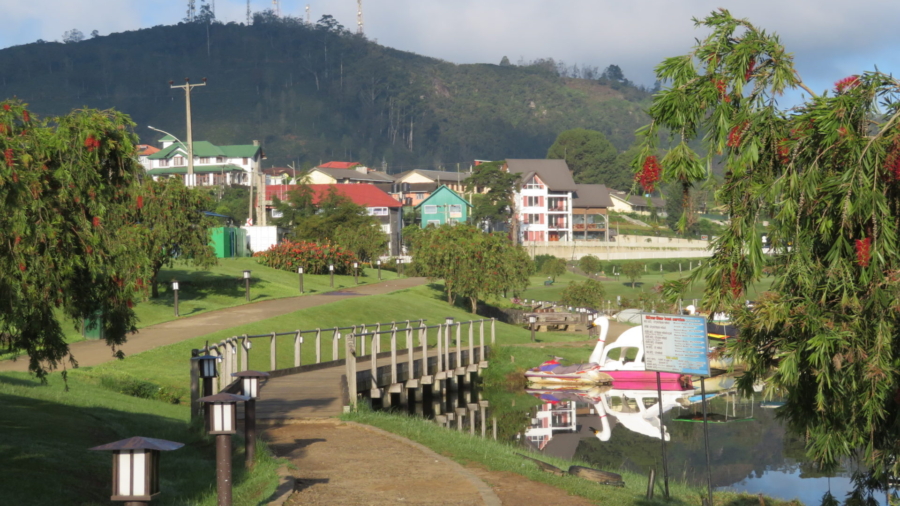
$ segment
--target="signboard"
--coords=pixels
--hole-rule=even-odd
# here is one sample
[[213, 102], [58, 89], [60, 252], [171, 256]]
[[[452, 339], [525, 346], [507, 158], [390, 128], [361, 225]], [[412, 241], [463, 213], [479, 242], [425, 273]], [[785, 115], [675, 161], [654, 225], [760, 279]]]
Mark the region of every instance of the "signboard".
[[277, 209], [272, 209], [271, 212], [271, 217], [274, 218], [282, 218], [283, 216], [283, 212]]
[[709, 236], [707, 235], [701, 235], [701, 240], [708, 240], [709, 238]]
[[462, 213], [460, 212], [451, 212], [453, 211], [449, 212], [449, 217], [452, 218], [462, 218]]
[[667, 372], [705, 376], [711, 375], [708, 357], [708, 337], [705, 317], [656, 314], [641, 314], [644, 354], [644, 359], [647, 371]]

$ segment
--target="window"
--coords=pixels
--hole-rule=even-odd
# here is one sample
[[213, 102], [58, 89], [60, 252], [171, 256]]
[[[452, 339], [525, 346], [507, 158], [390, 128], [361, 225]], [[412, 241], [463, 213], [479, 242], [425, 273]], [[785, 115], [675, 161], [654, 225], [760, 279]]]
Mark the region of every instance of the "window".
[[452, 213], [461, 213], [462, 211], [462, 206], [461, 204], [457, 204], [455, 205], [450, 205], [449, 208], [449, 212]]
[[173, 164], [176, 166], [180, 166], [185, 165], [185, 158], [181, 156], [177, 156], [173, 158]]
[[440, 220], [427, 220], [427, 225], [441, 226]]
[[210, 162], [210, 161], [209, 157], [200, 157], [199, 159], [199, 163], [202, 164], [209, 164]]
[[540, 206], [540, 197], [536, 196], [526, 196], [525, 199], [525, 206], [528, 207], [536, 207]]
[[243, 165], [247, 165], [249, 163], [249, 159], [245, 157], [243, 158], [242, 159], [242, 163]]
[[459, 220], [455, 219], [450, 219], [449, 222], [450, 225], [453, 226], [457, 225], [459, 222]]
[[437, 214], [437, 206], [435, 205], [425, 205], [423, 213], [426, 214]]
[[224, 156], [217, 156], [216, 159], [216, 163], [222, 164], [220, 163], [225, 163], [226, 160]]
[[537, 214], [525, 214], [525, 223], [528, 224], [539, 224], [542, 222], [541, 217], [543, 215]]
[[169, 163], [169, 160], [167, 159], [160, 159], [158, 165], [160, 167], [168, 167]]
[[535, 176], [527, 182], [524, 186], [525, 189], [544, 189], [545, 187], [538, 177]]
[[375, 207], [373, 208], [368, 208], [368, 213], [369, 215], [378, 216], [387, 216], [388, 214], [388, 208], [384, 207]]
[[425, 196], [424, 192], [418, 192], [414, 193], [415, 200], [424, 200]]

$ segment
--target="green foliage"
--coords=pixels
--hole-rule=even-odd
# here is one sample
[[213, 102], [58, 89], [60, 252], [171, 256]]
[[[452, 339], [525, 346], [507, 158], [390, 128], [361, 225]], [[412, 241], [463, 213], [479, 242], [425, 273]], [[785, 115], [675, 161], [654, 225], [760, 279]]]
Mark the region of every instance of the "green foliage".
[[585, 255], [579, 259], [578, 264], [578, 268], [583, 272], [587, 274], [595, 274], [599, 273], [602, 269], [602, 264], [599, 258], [593, 255]]
[[[797, 432], [806, 436], [808, 453], [826, 466], [859, 455], [880, 477], [900, 473], [900, 462], [894, 457], [900, 450], [900, 372], [896, 358], [900, 353], [900, 314], [895, 303], [900, 295], [900, 238], [896, 224], [900, 215], [900, 136], [897, 80], [876, 70], [837, 81], [835, 89], [818, 96], [804, 85], [790, 55], [775, 36], [722, 9], [695, 23], [711, 30], [689, 54], [666, 59], [657, 68], [657, 76], [670, 86], [657, 95], [650, 110], [653, 122], [645, 131], [645, 153], [654, 152], [660, 127], [679, 134], [681, 143], [700, 141], [708, 154], [704, 161], [682, 146], [663, 162], [663, 178], [688, 189], [706, 179], [701, 168], [720, 152], [726, 175], [717, 196], [731, 220], [714, 245], [714, 257], [693, 277], [706, 280], [704, 308], [731, 311], [742, 337], [728, 351], [746, 365], [740, 384], [746, 391], [761, 379], [787, 397], [781, 414]], [[775, 253], [774, 282], [752, 311], [741, 306], [748, 285], [760, 279], [767, 265], [757, 225], [769, 220], [769, 237]], [[787, 110], [778, 108], [776, 100], [785, 90], [801, 88], [812, 98]]]
[[622, 168], [616, 166], [617, 150], [606, 138], [601, 132], [584, 129], [572, 129], [561, 132], [548, 150], [546, 158], [551, 159], [564, 159], [572, 172], [576, 183], [607, 184], [614, 179], [617, 184], [622, 178], [632, 179], [630, 173], [616, 174], [612, 170]]
[[423, 233], [423, 229], [417, 224], [411, 224], [403, 228], [401, 234], [405, 245], [407, 246], [409, 254], [415, 256], [418, 241], [421, 237]]
[[534, 267], [535, 272], [542, 272], [544, 264], [548, 261], [555, 259], [556, 257], [552, 255], [546, 254], [536, 255], [533, 261], [535, 269]]
[[327, 243], [322, 244], [302, 241], [294, 242], [285, 240], [265, 251], [254, 254], [260, 264], [273, 268], [297, 273], [298, 267], [303, 267], [306, 274], [330, 274], [329, 265], [334, 265], [334, 274], [353, 274], [353, 262], [359, 261], [353, 252], [337, 244]]
[[566, 271], [566, 263], [564, 259], [554, 257], [543, 262], [540, 273], [551, 278], [555, 281], [557, 277], [563, 275]]
[[635, 287], [635, 283], [637, 279], [640, 279], [644, 271], [645, 267], [644, 263], [637, 261], [630, 261], [625, 263], [621, 267], [622, 273], [630, 280], [633, 288]]
[[388, 249], [388, 237], [377, 223], [364, 223], [355, 226], [351, 225], [341, 225], [335, 230], [334, 237], [334, 241], [338, 244], [352, 252], [360, 261], [367, 262], [372, 262], [385, 253]]
[[583, 282], [572, 282], [564, 289], [561, 295], [560, 301], [563, 305], [576, 307], [601, 308], [605, 297], [605, 292], [602, 284], [596, 280], [588, 279]]
[[217, 200], [214, 205], [214, 211], [218, 214], [233, 217], [236, 225], [240, 226], [246, 223], [249, 211], [249, 189], [245, 186], [227, 186], [221, 192], [221, 197], [219, 190], [212, 190], [211, 193]]
[[[60, 114], [78, 106], [111, 107], [128, 112], [139, 125], [158, 125], [183, 139], [183, 96], [163, 85], [174, 77], [208, 78], [208, 86], [192, 94], [194, 137], [221, 145], [250, 143], [254, 138], [262, 141], [270, 165], [283, 166], [293, 161], [299, 167], [308, 168], [330, 159], [356, 160], [376, 168], [385, 159], [392, 174], [414, 167], [466, 164], [475, 159], [500, 159], [512, 152], [523, 158], [542, 158], [558, 133], [569, 128], [587, 128], [603, 132], [620, 150], [634, 142], [634, 130], [646, 121], [645, 104], [629, 102], [624, 96], [631, 88], [616, 90], [585, 79], [561, 79], [557, 73], [529, 66], [478, 64], [459, 65], [386, 47], [348, 32], [331, 17], [312, 26], [290, 16], [277, 17], [271, 11], [254, 16], [253, 25], [190, 23], [173, 26], [160, 26], [94, 38], [84, 44], [28, 44], [0, 50], [0, 68], [11, 69], [0, 82], [0, 96], [19, 96], [35, 102], [42, 97], [54, 97], [40, 105], [42, 114]], [[137, 131], [145, 143], [151, 143], [161, 135], [143, 127]], [[108, 76], [117, 76], [113, 86]]]
[[156, 181], [147, 180], [141, 188], [140, 198], [137, 208], [137, 217], [143, 237], [144, 252], [148, 259], [151, 271], [150, 280], [153, 298], [158, 296], [158, 273], [163, 266], [172, 266], [176, 259], [188, 260], [197, 266], [207, 267], [216, 264], [215, 252], [210, 244], [210, 227], [215, 226], [215, 221], [203, 213], [211, 207], [211, 200], [208, 194], [199, 188], [187, 188], [178, 177]]
[[100, 377], [100, 385], [109, 390], [134, 397], [165, 402], [169, 404], [180, 404], [181, 400], [182, 394], [171, 387], [166, 387], [160, 386], [152, 382], [138, 379], [126, 373], [117, 371], [103, 374]]
[[456, 296], [468, 297], [472, 313], [476, 312], [478, 300], [511, 292], [515, 295], [526, 288], [533, 263], [522, 247], [513, 245], [505, 235], [486, 233], [470, 225], [463, 224], [454, 226], [446, 225], [432, 229], [426, 229], [417, 245], [416, 263], [419, 274], [434, 279], [443, 279], [448, 302], [453, 303]]
[[[473, 172], [466, 180], [466, 192], [473, 193], [471, 221], [475, 223], [482, 221], [488, 221], [492, 226], [509, 221], [514, 209], [513, 198], [519, 184], [519, 175], [503, 171], [504, 160], [480, 164], [474, 168]], [[485, 193], [480, 192], [486, 189]]]
[[134, 225], [138, 174], [144, 173], [135, 156], [136, 137], [131, 132], [133, 124], [127, 116], [114, 111], [79, 110], [58, 118], [36, 119], [20, 101], [0, 101], [0, 245], [0, 342], [11, 351], [29, 354], [29, 369], [42, 377], [68, 355], [68, 347], [56, 315], [59, 310], [74, 323], [98, 311], [104, 311], [103, 326], [109, 345], [121, 344], [135, 327], [132, 299], [141, 291], [137, 281], [149, 277], [145, 253], [141, 246], [145, 230]]

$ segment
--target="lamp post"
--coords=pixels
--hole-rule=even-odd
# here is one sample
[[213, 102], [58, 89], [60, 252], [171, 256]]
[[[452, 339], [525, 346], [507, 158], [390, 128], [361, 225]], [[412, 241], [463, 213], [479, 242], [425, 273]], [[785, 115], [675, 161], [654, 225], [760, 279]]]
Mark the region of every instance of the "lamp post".
[[333, 264], [329, 264], [330, 282], [330, 287], [334, 289], [334, 266]]
[[381, 259], [377, 260], [378, 276], [379, 282], [382, 278], [381, 273]]
[[161, 451], [171, 451], [183, 447], [182, 443], [159, 439], [138, 437], [126, 439], [92, 448], [91, 451], [113, 451], [113, 458], [112, 501], [124, 501], [126, 506], [139, 506], [149, 504], [152, 498], [159, 494], [159, 463]]
[[243, 270], [243, 276], [245, 283], [245, 298], [248, 303], [250, 300], [250, 284], [251, 270]]
[[299, 285], [300, 293], [303, 294], [304, 292], [304, 270], [303, 266], [298, 268], [299, 280]]
[[354, 272], [354, 276], [355, 284], [359, 285], [358, 284], [358, 269], [359, 265], [358, 262], [354, 262], [353, 265]]
[[172, 288], [174, 296], [174, 316], [179, 318], [179, 282], [176, 280], [172, 280]]
[[528, 319], [531, 332], [531, 340], [533, 343], [536, 342], [535, 337], [535, 331], [536, 315], [528, 315]]
[[250, 370], [234, 373], [233, 375], [241, 380], [242, 394], [249, 399], [245, 403], [244, 419], [245, 439], [245, 466], [250, 469], [253, 465], [255, 454], [256, 432], [256, 423], [255, 407], [256, 399], [259, 398], [260, 384], [261, 380], [269, 377], [269, 373], [257, 371]]
[[216, 436], [217, 506], [232, 506], [232, 496], [231, 435], [236, 434], [236, 403], [248, 401], [249, 397], [225, 393], [218, 394], [204, 397], [198, 400], [207, 404], [210, 415], [207, 420], [207, 429], [209, 434]]

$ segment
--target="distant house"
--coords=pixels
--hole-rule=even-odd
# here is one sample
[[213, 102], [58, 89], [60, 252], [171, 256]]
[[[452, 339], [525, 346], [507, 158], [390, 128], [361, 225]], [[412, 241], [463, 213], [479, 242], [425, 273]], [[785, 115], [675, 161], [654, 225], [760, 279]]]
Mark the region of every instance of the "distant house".
[[[332, 188], [339, 194], [348, 198], [353, 202], [366, 208], [369, 215], [374, 216], [381, 224], [382, 231], [389, 236], [390, 255], [396, 256], [400, 254], [401, 231], [403, 226], [402, 219], [402, 204], [382, 190], [371, 184], [309, 184], [313, 192], [313, 203], [318, 204]], [[274, 196], [282, 200], [289, 200], [289, 192], [297, 187], [297, 185], [270, 185], [265, 187], [265, 200], [267, 209], [272, 209]]]
[[611, 211], [623, 213], [629, 213], [634, 211], [633, 207], [629, 199], [628, 193], [624, 191], [614, 190], [610, 189], [609, 192], [612, 205], [609, 210]]
[[441, 186], [445, 186], [456, 193], [461, 194], [465, 191], [465, 180], [472, 174], [468, 172], [454, 172], [431, 170], [416, 169], [395, 175], [395, 187], [393, 195], [406, 205], [417, 206]]
[[607, 234], [608, 228], [608, 211], [613, 205], [609, 190], [603, 184], [576, 184], [576, 191], [573, 197], [572, 209], [573, 239], [578, 240], [608, 240]]
[[[265, 156], [257, 141], [250, 145], [236, 145], [218, 146], [206, 141], [196, 141], [192, 143], [193, 153], [193, 163], [194, 181], [184, 181], [187, 186], [228, 185], [249, 185], [251, 174], [258, 171], [262, 160]], [[185, 178], [188, 170], [187, 155], [187, 146], [167, 135], [161, 139], [162, 149], [146, 157], [150, 165], [146, 173], [155, 179], [161, 177], [178, 177]]]
[[511, 173], [521, 174], [521, 185], [515, 194], [515, 206], [514, 215], [518, 221], [519, 236], [516, 241], [568, 241], [573, 239], [572, 216], [572, 202], [577, 188], [565, 160], [537, 159], [507, 159], [504, 168]]
[[634, 213], [645, 215], [651, 215], [654, 210], [658, 216], [663, 217], [667, 216], [665, 209], [666, 203], [664, 199], [659, 197], [646, 197], [642, 195], [632, 195], [628, 197], [628, 201], [631, 205]]
[[307, 177], [309, 184], [373, 184], [385, 191], [390, 191], [395, 178], [383, 172], [376, 171], [356, 162], [328, 162], [310, 170]]
[[265, 176], [265, 185], [278, 185], [291, 184], [294, 180], [296, 176], [296, 170], [289, 167], [272, 167], [261, 169], [261, 173]]
[[471, 205], [457, 193], [441, 184], [429, 197], [418, 204], [415, 207], [421, 211], [421, 227], [424, 228], [430, 225], [440, 226], [447, 223], [454, 224], [467, 222]]
[[150, 145], [144, 144], [140, 144], [135, 146], [138, 152], [138, 158], [139, 162], [146, 170], [150, 169], [152, 165], [149, 159], [149, 156], [161, 150], [160, 149]]

